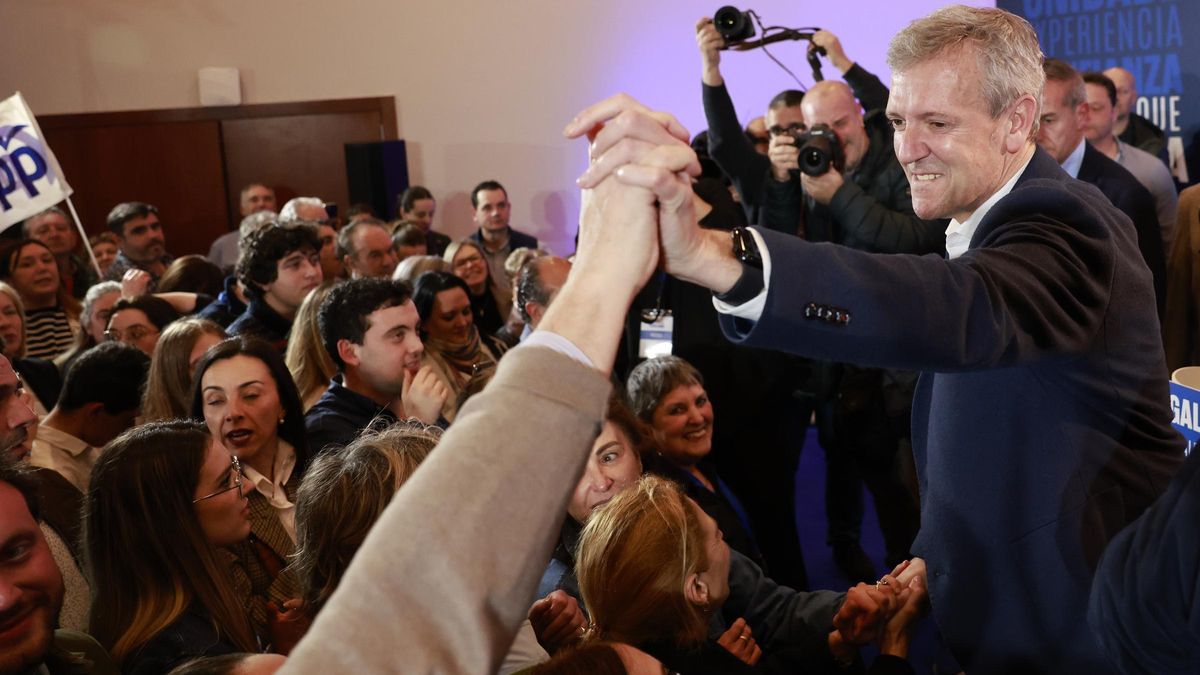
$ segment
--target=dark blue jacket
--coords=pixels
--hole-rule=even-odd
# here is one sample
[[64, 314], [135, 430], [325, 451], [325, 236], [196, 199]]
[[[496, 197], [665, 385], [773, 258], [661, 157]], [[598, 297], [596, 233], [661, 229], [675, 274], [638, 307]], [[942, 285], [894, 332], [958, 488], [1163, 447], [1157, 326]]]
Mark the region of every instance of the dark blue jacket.
[[257, 337], [271, 344], [283, 354], [286, 350], [292, 322], [277, 314], [264, 300], [252, 299], [243, 314], [227, 327], [227, 331], [230, 336], [246, 336]]
[[246, 311], [246, 304], [238, 298], [235, 289], [237, 282], [236, 276], [231, 275], [224, 279], [224, 289], [218, 296], [216, 300], [208, 305], [198, 313], [198, 317], [210, 320], [227, 329], [240, 316]]
[[[1095, 187], [1068, 177], [1050, 156], [1038, 149], [1012, 191], [983, 218], [966, 253], [951, 261], [935, 255], [879, 255], [762, 230], [771, 260], [770, 289], [761, 319], [754, 323], [722, 315], [722, 327], [733, 340], [821, 359], [924, 371], [913, 403], [912, 438], [921, 494], [921, 529], [912, 550], [927, 561], [932, 609], [949, 647], [968, 673], [1110, 672], [1085, 621], [1093, 568], [1107, 541], [1159, 496], [1182, 461], [1182, 440], [1171, 426], [1167, 380], [1151, 275], [1143, 261], [1132, 225]], [[851, 320], [839, 322], [833, 308], [844, 310]]]
[[305, 424], [310, 447], [316, 455], [330, 448], [341, 448], [352, 441], [378, 418], [380, 424], [386, 425], [396, 422], [397, 418], [388, 407], [379, 405], [369, 398], [344, 386], [342, 380], [343, 375], [339, 374], [332, 379], [328, 389], [305, 415]]
[[[527, 248], [534, 249], [538, 248], [538, 240], [534, 237], [516, 230], [510, 227], [509, 230], [510, 235], [509, 246], [510, 251], [520, 248]], [[468, 238], [482, 245], [483, 240], [481, 232], [478, 227]]]

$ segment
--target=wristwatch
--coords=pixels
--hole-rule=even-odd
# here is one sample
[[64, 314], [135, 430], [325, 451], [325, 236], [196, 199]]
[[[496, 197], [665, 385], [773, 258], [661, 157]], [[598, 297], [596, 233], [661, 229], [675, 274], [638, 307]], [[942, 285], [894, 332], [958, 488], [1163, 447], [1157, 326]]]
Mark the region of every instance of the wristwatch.
[[724, 293], [713, 294], [718, 300], [731, 305], [740, 305], [758, 296], [765, 287], [762, 268], [763, 262], [756, 240], [748, 228], [738, 227], [731, 231], [733, 256], [742, 263], [742, 272], [734, 286]]

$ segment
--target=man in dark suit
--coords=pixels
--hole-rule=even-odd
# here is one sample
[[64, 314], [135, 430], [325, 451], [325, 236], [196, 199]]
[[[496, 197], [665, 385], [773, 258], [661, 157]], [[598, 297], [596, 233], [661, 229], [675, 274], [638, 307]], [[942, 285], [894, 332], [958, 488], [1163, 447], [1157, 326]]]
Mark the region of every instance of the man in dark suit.
[[1070, 64], [1058, 59], [1046, 59], [1044, 66], [1046, 78], [1037, 143], [1058, 162], [1067, 174], [1096, 186], [1115, 206], [1129, 217], [1137, 232], [1139, 249], [1153, 276], [1156, 300], [1161, 317], [1165, 301], [1165, 259], [1154, 197], [1127, 169], [1094, 148], [1084, 137], [1089, 113], [1087, 97], [1083, 78]]
[[1182, 440], [1173, 429], [1152, 285], [1130, 224], [1096, 188], [1072, 179], [1034, 143], [1044, 76], [1037, 37], [1028, 22], [1002, 10], [951, 6], [912, 23], [893, 40], [888, 56], [894, 80], [887, 113], [895, 131], [895, 152], [911, 183], [914, 211], [922, 218], [950, 217], [946, 256], [879, 255], [757, 230], [735, 231], [733, 239], [697, 228], [686, 172], [698, 170], [672, 119], [656, 117], [628, 98], [610, 99], [580, 114], [566, 132], [578, 136], [620, 113], [622, 124], [599, 132], [591, 148], [595, 161], [579, 183], [589, 189], [614, 173], [657, 219], [664, 264], [673, 275], [713, 289], [727, 336], [748, 345], [785, 349], [810, 357], [924, 371], [913, 406], [913, 442], [921, 489], [922, 527], [912, 550], [925, 559], [932, 610], [947, 643], [967, 673], [1111, 673], [1085, 619], [1094, 564], [1110, 537], [1160, 495], [1182, 461]]

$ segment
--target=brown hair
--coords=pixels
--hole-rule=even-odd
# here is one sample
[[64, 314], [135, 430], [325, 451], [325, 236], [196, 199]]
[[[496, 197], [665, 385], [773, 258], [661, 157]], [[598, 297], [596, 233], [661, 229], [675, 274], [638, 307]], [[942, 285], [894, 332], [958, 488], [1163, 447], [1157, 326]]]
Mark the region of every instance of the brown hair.
[[708, 621], [701, 609], [689, 601], [685, 594], [686, 581], [692, 574], [707, 569], [709, 563], [699, 519], [691, 503], [673, 482], [647, 474], [592, 513], [580, 536], [576, 564], [576, 573], [583, 601], [593, 619], [596, 637], [636, 645], [657, 641], [686, 646], [698, 644], [706, 638]]
[[285, 355], [285, 362], [294, 380], [306, 410], [310, 405], [309, 398], [326, 390], [332, 378], [338, 370], [324, 344], [319, 330], [318, 313], [322, 303], [333, 288], [335, 282], [326, 282], [309, 292], [298, 309], [293, 323], [293, 327]]
[[624, 675], [628, 672], [618, 652], [612, 642], [592, 641], [573, 648], [560, 650], [548, 661], [539, 664], [529, 671], [529, 675]]
[[243, 651], [257, 652], [257, 642], [241, 599], [234, 588], [227, 563], [206, 539], [192, 503], [202, 466], [212, 440], [202, 423], [180, 420], [147, 424], [127, 431], [106, 446], [94, 467], [85, 501], [84, 547], [92, 594], [88, 631], [120, 664], [192, 606], [200, 606], [221, 636]]
[[168, 266], [159, 280], [156, 289], [157, 293], [178, 292], [190, 292], [215, 296], [222, 292], [225, 276], [220, 267], [211, 262], [203, 256], [193, 254], [179, 257]]
[[154, 421], [172, 419], [185, 419], [190, 417], [192, 393], [192, 375], [189, 357], [198, 339], [203, 335], [215, 335], [223, 340], [227, 337], [226, 332], [217, 324], [206, 319], [188, 318], [171, 323], [163, 331], [153, 354], [142, 404], [142, 413], [144, 421]]
[[296, 496], [296, 549], [292, 566], [298, 580], [307, 611], [314, 617], [336, 589], [348, 566], [370, 530], [396, 493], [433, 449], [440, 437], [440, 430], [411, 421], [398, 423], [380, 430], [369, 430], [341, 450], [322, 454], [311, 462]]

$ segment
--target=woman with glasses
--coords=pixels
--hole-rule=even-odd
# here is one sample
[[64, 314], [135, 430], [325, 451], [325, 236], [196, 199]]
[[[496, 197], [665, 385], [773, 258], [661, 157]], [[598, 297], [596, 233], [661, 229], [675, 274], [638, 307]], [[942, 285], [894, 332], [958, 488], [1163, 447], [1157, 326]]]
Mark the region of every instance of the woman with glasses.
[[509, 297], [511, 289], [498, 289], [492, 281], [483, 251], [479, 244], [469, 239], [465, 239], [449, 244], [442, 258], [450, 264], [452, 273], [465, 282], [469, 290], [469, 296], [474, 322], [482, 335], [491, 336], [504, 327]]
[[167, 301], [151, 295], [140, 295], [133, 298], [122, 298], [114, 305], [105, 335], [107, 340], [124, 342], [140, 349], [149, 356], [153, 357], [156, 345], [163, 330], [171, 323], [181, 318], [179, 312]]
[[70, 348], [77, 328], [80, 308], [79, 303], [61, 282], [59, 268], [53, 253], [44, 243], [26, 238], [7, 251], [0, 261], [0, 276], [19, 293], [26, 312], [26, 355], [36, 358], [54, 359]]
[[56, 359], [55, 363], [59, 368], [63, 374], [79, 355], [105, 340], [104, 334], [111, 316], [112, 308], [121, 297], [121, 285], [114, 281], [105, 281], [91, 286], [85, 294], [79, 320], [79, 326], [75, 334], [75, 339], [71, 349]]
[[484, 332], [472, 320], [473, 313], [467, 283], [459, 277], [445, 272], [424, 273], [418, 280], [414, 291], [413, 300], [421, 320], [421, 336], [425, 346], [423, 361], [429, 363], [450, 392], [443, 407], [442, 414], [447, 421], [453, 421], [458, 409], [468, 396], [479, 391], [488, 382], [505, 347], [500, 340]]
[[260, 644], [245, 607], [244, 596], [236, 590], [233, 570], [223, 548], [239, 544], [249, 536], [248, 504], [238, 460], [213, 440], [203, 425], [190, 421], [177, 420], [134, 427], [110, 443], [95, 464], [85, 501], [84, 545], [93, 594], [88, 631], [105, 647], [126, 675], [160, 674], [193, 657], [260, 651]]
[[280, 353], [271, 345], [257, 338], [240, 336], [228, 339], [211, 348], [196, 367], [191, 408], [192, 418], [205, 421], [214, 438], [240, 459], [248, 483], [255, 487], [249, 498], [251, 537], [234, 551], [241, 567], [245, 569], [251, 581], [251, 610], [256, 626], [273, 626], [277, 613], [299, 596], [292, 575], [283, 571], [290, 561], [296, 543], [294, 496], [310, 460], [299, 394]]

